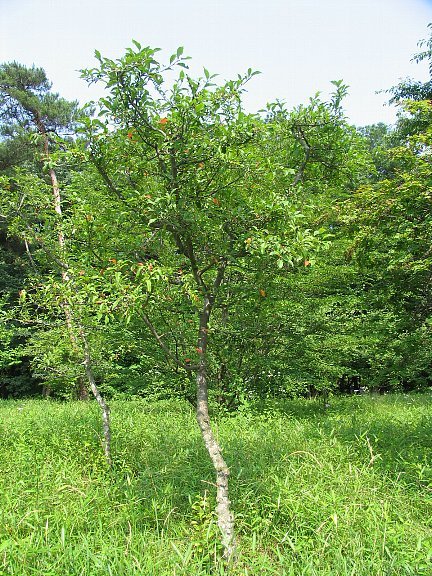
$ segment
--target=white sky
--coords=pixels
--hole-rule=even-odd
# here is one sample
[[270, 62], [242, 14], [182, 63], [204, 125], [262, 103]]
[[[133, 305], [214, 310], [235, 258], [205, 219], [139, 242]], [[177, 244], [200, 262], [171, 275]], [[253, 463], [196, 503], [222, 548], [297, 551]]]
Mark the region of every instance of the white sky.
[[162, 48], [167, 56], [181, 45], [185, 47], [185, 54], [192, 56], [193, 68], [199, 71], [203, 65], [223, 78], [235, 77], [250, 67], [263, 72], [248, 84], [247, 107], [251, 112], [262, 108], [266, 102], [278, 98], [286, 101], [289, 107], [304, 102], [318, 90], [326, 95], [331, 88], [330, 80], [343, 79], [350, 87], [350, 94], [345, 104], [347, 115], [354, 124], [362, 125], [381, 121], [392, 123], [395, 117], [394, 109], [384, 106], [386, 95], [376, 95], [374, 91], [389, 88], [407, 75], [425, 81], [428, 77], [426, 64], [417, 65], [410, 62], [419, 40], [428, 36], [427, 24], [432, 20], [432, 0], [116, 0], [0, 0], [0, 62], [15, 60], [27, 65], [35, 64], [44, 68], [54, 84], [53, 88], [67, 99], [79, 99], [82, 103], [97, 96], [79, 77], [78, 69], [95, 65], [93, 54], [96, 48], [108, 57], [120, 57], [133, 38], [145, 45]]

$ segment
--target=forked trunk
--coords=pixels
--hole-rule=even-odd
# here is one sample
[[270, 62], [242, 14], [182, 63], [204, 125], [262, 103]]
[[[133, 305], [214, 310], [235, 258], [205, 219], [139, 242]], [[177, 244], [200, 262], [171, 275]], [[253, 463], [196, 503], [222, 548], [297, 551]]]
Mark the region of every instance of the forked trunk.
[[207, 365], [206, 354], [208, 335], [208, 325], [213, 302], [211, 298], [206, 296], [204, 300], [204, 306], [200, 318], [200, 324], [198, 342], [198, 351], [200, 358], [197, 374], [197, 410], [196, 415], [203, 439], [216, 473], [217, 501], [216, 511], [218, 525], [222, 535], [222, 542], [224, 549], [224, 557], [226, 561], [232, 560], [235, 554], [234, 516], [230, 509], [230, 504], [228, 487], [229, 469], [222, 455], [222, 450], [213, 433], [210, 422], [208, 406]]

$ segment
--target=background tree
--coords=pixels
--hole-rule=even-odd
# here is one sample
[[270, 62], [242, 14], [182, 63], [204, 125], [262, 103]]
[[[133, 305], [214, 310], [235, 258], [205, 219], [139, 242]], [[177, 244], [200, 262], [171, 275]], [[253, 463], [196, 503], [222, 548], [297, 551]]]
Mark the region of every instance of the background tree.
[[[9, 215], [12, 230], [19, 234], [26, 242], [29, 234], [44, 254], [50, 267], [55, 266], [65, 286], [70, 284], [72, 279], [69, 269], [63, 216], [62, 199], [60, 187], [54, 166], [53, 153], [59, 146], [59, 138], [72, 128], [77, 112], [77, 102], [70, 103], [50, 91], [51, 86], [43, 70], [34, 67], [27, 68], [15, 62], [0, 66], [0, 114], [11, 139], [17, 132], [21, 137], [23, 133], [35, 143], [35, 148], [40, 153], [35, 157], [40, 160], [42, 172], [31, 174], [15, 172], [12, 177], [4, 179], [4, 188], [9, 191]], [[71, 306], [71, 300], [66, 297], [54, 302], [54, 308], [59, 307], [63, 313], [73, 356], [84, 366], [91, 390], [101, 406], [104, 428], [104, 444], [107, 461], [111, 462], [110, 445], [109, 408], [99, 392], [90, 364], [90, 355], [85, 334], [76, 313]], [[87, 398], [87, 391], [81, 374], [78, 379], [79, 393], [81, 398]], [[79, 344], [79, 340], [83, 341], [84, 351]], [[44, 177], [44, 173], [48, 175], [48, 184]]]
[[3, 397], [28, 395], [37, 393], [39, 388], [38, 382], [32, 379], [29, 366], [29, 358], [26, 352], [26, 343], [30, 330], [13, 319], [13, 310], [18, 301], [20, 288], [22, 289], [27, 276], [31, 272], [29, 260], [26, 256], [25, 245], [16, 238], [9, 238], [6, 233], [6, 227], [4, 221], [0, 225], [0, 340], [2, 344], [0, 352], [0, 396]]
[[404, 107], [408, 114], [420, 119], [420, 124], [428, 127], [407, 138], [397, 147], [389, 149], [387, 153], [394, 167], [389, 176], [375, 184], [363, 186], [348, 204], [348, 219], [357, 230], [353, 253], [362, 273], [373, 270], [374, 279], [370, 289], [371, 300], [380, 301], [394, 314], [395, 322], [388, 325], [386, 343], [381, 349], [385, 350], [374, 370], [378, 379], [384, 382], [409, 386], [424, 385], [430, 382], [430, 363], [428, 359], [430, 332], [431, 296], [430, 289], [431, 271], [430, 248], [431, 244], [430, 199], [429, 187], [431, 175], [429, 157], [431, 142], [431, 113], [429, 101], [421, 102], [407, 102]]

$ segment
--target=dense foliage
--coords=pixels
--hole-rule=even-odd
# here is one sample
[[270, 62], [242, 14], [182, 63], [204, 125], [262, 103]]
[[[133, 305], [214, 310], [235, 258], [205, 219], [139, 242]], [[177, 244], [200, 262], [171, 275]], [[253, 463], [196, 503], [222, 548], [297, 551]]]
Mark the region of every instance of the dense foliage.
[[[239, 492], [243, 456], [249, 441], [242, 424], [250, 426], [255, 456], [261, 433], [273, 432], [287, 423], [274, 415], [286, 398], [322, 396], [322, 411], [333, 393], [425, 390], [432, 382], [432, 269], [431, 172], [432, 120], [430, 85], [408, 80], [388, 90], [400, 109], [396, 126], [352, 127], [342, 111], [348, 87], [336, 80], [328, 102], [318, 94], [289, 112], [281, 102], [269, 103], [256, 114], [243, 109], [243, 94], [256, 73], [252, 69], [232, 80], [221, 82], [205, 68], [201, 77], [192, 77], [182, 47], [164, 63], [157, 50], [134, 43], [119, 60], [111, 60], [96, 52], [97, 67], [81, 71], [85, 80], [105, 86], [105, 97], [81, 109], [52, 92], [44, 70], [12, 62], [0, 65], [0, 185], [2, 196], [0, 219], [0, 393], [3, 398], [38, 395], [85, 400], [91, 391], [101, 410], [105, 467], [131, 507], [136, 479], [147, 482], [140, 472], [129, 471], [130, 459], [125, 456], [126, 484], [120, 479], [124, 452], [117, 427], [111, 434], [110, 408], [106, 399], [128, 399], [130, 423], [136, 425], [133, 400], [187, 401], [193, 408], [215, 476], [216, 495], [181, 488], [181, 498], [188, 496], [197, 519], [191, 522], [196, 537], [185, 551], [173, 545], [184, 569], [202, 553], [200, 569], [213, 558], [240, 568], [241, 540], [252, 533], [252, 560], [257, 562], [257, 537], [266, 548], [270, 531], [280, 544], [277, 561], [290, 575], [298, 562], [313, 575], [315, 545], [324, 555], [330, 537], [335, 542], [324, 573], [355, 573], [357, 545], [343, 567], [343, 538], [339, 541], [339, 517], [345, 521], [349, 542], [364, 520], [373, 524], [377, 514], [361, 515], [329, 504], [311, 529], [281, 532], [282, 526], [311, 512], [280, 504], [287, 494], [287, 475], [283, 481], [277, 464], [264, 464], [263, 501], [248, 513], [249, 492]], [[390, 520], [379, 555], [371, 555], [371, 540], [361, 535], [362, 548], [383, 573], [424, 573], [425, 526], [412, 531], [419, 537], [415, 553], [411, 536], [403, 540]], [[241, 423], [227, 463], [211, 418], [214, 408], [226, 417], [235, 410]], [[168, 439], [172, 425], [187, 424], [183, 412], [148, 424], [154, 442]], [[331, 453], [324, 462], [303, 449], [276, 455], [286, 465], [293, 453], [312, 456], [321, 484], [326, 473], [335, 481]], [[85, 432], [76, 428], [60, 444], [65, 451], [77, 441], [83, 457], [91, 452]], [[166, 510], [160, 527], [159, 496], [151, 501], [161, 539], [181, 503]], [[32, 426], [35, 458], [43, 457], [48, 432]], [[12, 536], [0, 550], [26, 556], [28, 567], [34, 562]], [[371, 470], [379, 456], [368, 434], [355, 438], [366, 442]], [[268, 413], [248, 423], [256, 402], [267, 400]], [[414, 58], [432, 63], [431, 39]], [[228, 487], [229, 469], [237, 471], [232, 507]], [[125, 556], [133, 549], [132, 535], [136, 528], [130, 521]], [[51, 538], [48, 516], [39, 549]], [[87, 559], [83, 574], [102, 566]], [[353, 462], [336, 477], [352, 477]], [[59, 544], [65, 550], [66, 529], [62, 523]], [[264, 450], [279, 450], [272, 435]], [[422, 483], [430, 465], [418, 464]], [[60, 489], [86, 492], [64, 481]], [[93, 459], [88, 474], [99, 473], [98, 462]], [[214, 520], [220, 530], [220, 543], [214, 540]], [[376, 512], [389, 520], [388, 505]], [[357, 470], [355, 474], [359, 494], [364, 489]], [[272, 565], [272, 558], [262, 555], [263, 566]], [[279, 494], [275, 509], [272, 481]], [[173, 457], [177, 466], [184, 456], [176, 452]], [[116, 557], [114, 570], [125, 567]], [[402, 555], [391, 551], [402, 543]], [[62, 412], [62, 425], [71, 417]], [[364, 554], [358, 566], [366, 567]]]
[[[3, 348], [0, 359], [2, 396], [17, 396], [43, 390], [56, 395], [75, 395], [83, 369], [76, 341], [65, 329], [61, 303], [67, 300], [89, 340], [97, 380], [107, 395], [182, 396], [193, 402], [193, 374], [200, 357], [197, 335], [202, 300], [217, 280], [206, 354], [212, 394], [225, 405], [233, 408], [249, 396], [315, 394], [318, 390], [345, 391], [361, 383], [370, 389], [419, 388], [430, 385], [430, 262], [430, 100], [421, 98], [418, 81], [406, 81], [391, 90], [392, 99], [401, 105], [399, 120], [394, 129], [381, 125], [355, 129], [345, 120], [342, 107], [347, 88], [338, 80], [329, 103], [315, 95], [308, 103], [288, 112], [281, 103], [268, 104], [259, 114], [244, 113], [241, 96], [254, 71], [220, 85], [206, 69], [202, 78], [191, 78], [181, 48], [165, 65], [156, 60], [157, 51], [135, 44], [122, 59], [112, 61], [97, 54], [99, 67], [82, 72], [87, 81], [105, 83], [108, 95], [82, 111], [53, 93], [43, 70], [5, 63], [0, 69], [1, 161], [3, 198], [1, 299]], [[61, 195], [57, 208], [50, 192], [54, 173]], [[416, 59], [431, 59], [428, 41]]]

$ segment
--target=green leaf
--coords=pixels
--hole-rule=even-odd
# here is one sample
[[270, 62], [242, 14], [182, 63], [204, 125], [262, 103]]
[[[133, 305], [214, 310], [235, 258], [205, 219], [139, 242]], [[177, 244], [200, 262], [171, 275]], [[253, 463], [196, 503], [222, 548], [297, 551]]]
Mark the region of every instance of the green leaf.
[[0, 552], [2, 552], [8, 548], [13, 546], [15, 543], [13, 540], [9, 539], [5, 540], [0, 544]]

